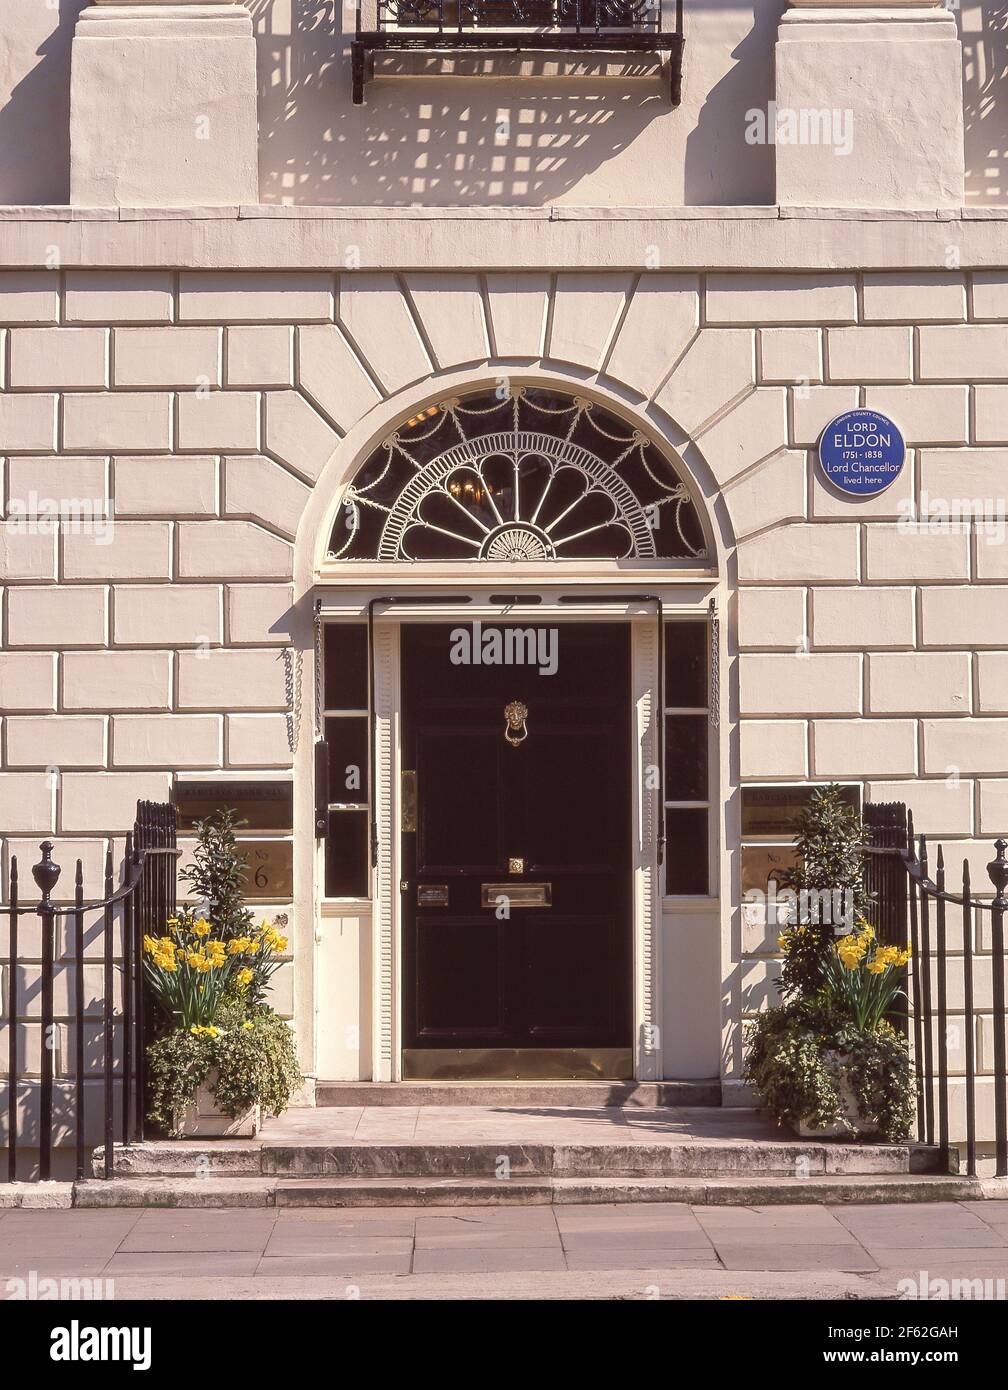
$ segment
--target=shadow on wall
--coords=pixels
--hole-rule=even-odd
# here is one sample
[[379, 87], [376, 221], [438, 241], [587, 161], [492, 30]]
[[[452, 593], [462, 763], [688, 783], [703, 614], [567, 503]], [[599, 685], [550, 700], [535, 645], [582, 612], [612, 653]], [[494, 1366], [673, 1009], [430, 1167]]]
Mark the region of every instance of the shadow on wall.
[[1008, 6], [1001, 4], [963, 6], [960, 16], [960, 30], [963, 47], [963, 67], [966, 185], [967, 203], [987, 205], [1008, 203]]
[[[745, 145], [745, 110], [766, 104], [771, 95], [773, 41], [784, 0], [685, 0], [687, 32], [683, 105], [676, 111], [669, 106], [667, 77], [617, 78], [377, 78], [368, 84], [364, 107], [351, 105], [348, 41], [343, 37], [338, 0], [248, 0], [258, 40], [261, 198], [265, 202], [398, 205], [520, 204], [651, 205], [766, 203], [773, 197], [772, 150]], [[353, 7], [345, 4], [342, 29], [353, 31]]]
[[[730, 3], [720, 5], [725, 17], [717, 34], [720, 41], [704, 65], [709, 85], [699, 92], [699, 108], [685, 141], [684, 198], [685, 205], [756, 204], [773, 202], [775, 181], [774, 152], [772, 146], [745, 143], [746, 113], [756, 107], [766, 111], [774, 91], [774, 50], [779, 22], [787, 0], [755, 0], [755, 7], [745, 15], [750, 25], [736, 43], [731, 40], [736, 30], [731, 21], [740, 11]], [[719, 7], [708, 0], [699, 0], [709, 21]], [[724, 197], [724, 170], [731, 170], [730, 197]], [[714, 78], [714, 61], [723, 63], [723, 73]], [[686, 62], [691, 59], [687, 35]]]
[[89, 0], [3, 0], [0, 16], [0, 204], [66, 204], [69, 200], [69, 109], [70, 47], [77, 16]]

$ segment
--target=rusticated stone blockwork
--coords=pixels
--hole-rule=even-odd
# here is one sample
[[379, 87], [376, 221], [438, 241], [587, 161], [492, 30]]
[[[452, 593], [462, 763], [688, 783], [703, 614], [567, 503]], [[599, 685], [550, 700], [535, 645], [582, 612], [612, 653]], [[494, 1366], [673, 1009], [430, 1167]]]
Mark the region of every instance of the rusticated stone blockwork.
[[[108, 836], [118, 845], [138, 796], [162, 799], [179, 769], [285, 772], [293, 766], [283, 648], [292, 645], [295, 543], [317, 558], [321, 538], [298, 529], [317, 484], [332, 498], [357, 459], [339, 456], [341, 439], [384, 400], [408, 391], [409, 409], [447, 373], [520, 380], [523, 371], [548, 372], [568, 389], [597, 387], [678, 451], [721, 529], [719, 564], [729, 585], [729, 670], [722, 673], [724, 713], [738, 733], [737, 769], [743, 781], [833, 779], [862, 782], [867, 798], [906, 800], [982, 885], [990, 837], [1008, 831], [1008, 690], [1003, 651], [1008, 633], [1008, 415], [1008, 338], [990, 274], [931, 273], [379, 274], [181, 272], [6, 272], [0, 276], [0, 330], [6, 338], [0, 408], [0, 453], [6, 461], [0, 556], [4, 633], [0, 688], [4, 719], [0, 824], [14, 845], [53, 832], [67, 845], [84, 837], [86, 873], [94, 875]], [[833, 495], [814, 468], [814, 442], [831, 416], [858, 403], [893, 414], [907, 436], [908, 464], [890, 491], [861, 503]], [[766, 1000], [775, 969], [771, 944], [752, 941], [744, 953], [743, 1012]], [[278, 988], [293, 1009], [290, 971]]]

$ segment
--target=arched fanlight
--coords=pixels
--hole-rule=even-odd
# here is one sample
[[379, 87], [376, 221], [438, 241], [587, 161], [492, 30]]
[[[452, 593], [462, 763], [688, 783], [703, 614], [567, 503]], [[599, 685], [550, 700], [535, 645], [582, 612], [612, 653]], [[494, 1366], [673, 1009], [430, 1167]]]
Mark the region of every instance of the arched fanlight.
[[521, 562], [603, 559], [706, 558], [702, 527], [685, 484], [651, 440], [593, 401], [539, 388], [516, 386], [503, 396], [490, 391], [445, 400], [424, 409], [385, 440], [361, 467], [347, 489], [329, 540], [329, 560], [476, 560]]

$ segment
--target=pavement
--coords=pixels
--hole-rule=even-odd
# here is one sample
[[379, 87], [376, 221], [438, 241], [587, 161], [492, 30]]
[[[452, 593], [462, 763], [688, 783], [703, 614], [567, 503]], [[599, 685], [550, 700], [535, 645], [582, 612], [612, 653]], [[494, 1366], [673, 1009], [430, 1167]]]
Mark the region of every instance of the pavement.
[[1008, 1272], [1008, 1202], [962, 1201], [917, 1206], [904, 1204], [693, 1207], [684, 1203], [507, 1207], [183, 1210], [179, 1209], [49, 1210], [14, 1208], [0, 1211], [0, 1298], [42, 1297], [43, 1280], [56, 1280], [58, 1295], [71, 1297], [71, 1287], [107, 1299], [469, 1299], [842, 1298], [897, 1299], [944, 1295], [1004, 1299]]

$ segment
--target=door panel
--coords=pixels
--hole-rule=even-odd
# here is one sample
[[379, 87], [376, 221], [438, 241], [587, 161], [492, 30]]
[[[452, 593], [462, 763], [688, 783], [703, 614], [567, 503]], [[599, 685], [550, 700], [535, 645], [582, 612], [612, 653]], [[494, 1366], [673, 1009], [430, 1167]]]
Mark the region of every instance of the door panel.
[[[556, 625], [556, 674], [541, 676], [535, 666], [452, 665], [450, 627], [418, 626], [403, 628], [403, 768], [416, 771], [416, 832], [403, 832], [404, 1070], [411, 1075], [409, 1059], [427, 1049], [453, 1049], [462, 1075], [480, 1075], [477, 1049], [512, 1049], [520, 1075], [522, 1050], [569, 1049], [601, 1056], [630, 1048], [632, 935], [630, 770], [629, 633], [626, 625]], [[517, 698], [528, 706], [527, 737], [516, 748], [505, 741], [505, 706]], [[507, 898], [507, 884], [549, 884], [551, 905], [522, 907]], [[480, 906], [483, 883], [501, 884], [489, 907]]]
[[[501, 972], [501, 955], [497, 925], [492, 919], [455, 918], [438, 920], [422, 915], [417, 922], [417, 976], [423, 987], [417, 991], [419, 1036], [443, 1043], [454, 1042], [459, 1029], [484, 1041], [505, 1036], [506, 1030]], [[457, 986], [460, 979], [465, 980], [465, 990], [460, 992]]]
[[577, 969], [577, 961], [584, 959], [602, 961], [618, 959], [618, 944], [612, 939], [615, 923], [613, 917], [564, 919], [551, 918], [547, 923], [541, 919], [526, 924], [527, 998], [528, 1026], [535, 1045], [559, 1045], [567, 1041], [577, 1044], [584, 1036], [608, 1037], [613, 1032], [617, 1021], [613, 1014], [614, 995], [602, 971]]
[[435, 874], [463, 874], [469, 870], [484, 869], [491, 874], [500, 857], [498, 741], [483, 729], [447, 729], [425, 726], [418, 731], [416, 753], [418, 815], [417, 874], [420, 878]]

